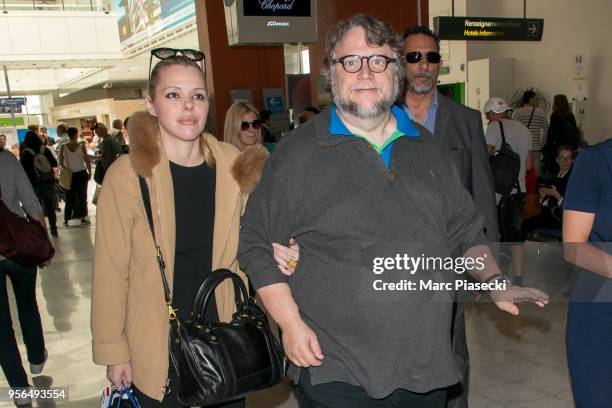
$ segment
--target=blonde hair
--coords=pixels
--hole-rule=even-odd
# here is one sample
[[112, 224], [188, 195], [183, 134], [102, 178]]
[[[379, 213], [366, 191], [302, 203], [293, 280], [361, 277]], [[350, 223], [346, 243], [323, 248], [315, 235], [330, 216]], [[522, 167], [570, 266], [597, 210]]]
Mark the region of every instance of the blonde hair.
[[[258, 120], [261, 120], [258, 111], [252, 104], [245, 102], [236, 102], [230, 106], [226, 114], [224, 128], [224, 140], [235, 146], [242, 151], [245, 147], [240, 138], [241, 124], [247, 114], [252, 111]], [[257, 144], [263, 144], [263, 138], [261, 128], [256, 130], [257, 140]]]
[[[155, 97], [155, 89], [159, 81], [159, 78], [165, 70], [167, 68], [171, 66], [177, 65], [185, 67], [194, 67], [200, 72], [206, 87], [206, 80], [205, 73], [197, 62], [191, 60], [183, 56], [175, 56], [158, 62], [153, 69], [151, 73], [148, 85], [148, 97], [152, 102]], [[213, 169], [215, 166], [216, 162], [211, 149], [206, 140], [206, 132], [203, 132], [200, 136], [201, 152], [207, 165]]]

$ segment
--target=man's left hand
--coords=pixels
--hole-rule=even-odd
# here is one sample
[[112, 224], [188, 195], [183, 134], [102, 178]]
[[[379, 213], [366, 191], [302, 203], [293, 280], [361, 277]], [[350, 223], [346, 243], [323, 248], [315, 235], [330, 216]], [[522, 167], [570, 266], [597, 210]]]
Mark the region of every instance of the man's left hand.
[[519, 314], [519, 310], [516, 303], [523, 302], [532, 302], [541, 307], [544, 307], [549, 301], [549, 296], [545, 293], [538, 289], [511, 285], [506, 290], [500, 291], [491, 291], [490, 296], [497, 306], [499, 308], [515, 316]]

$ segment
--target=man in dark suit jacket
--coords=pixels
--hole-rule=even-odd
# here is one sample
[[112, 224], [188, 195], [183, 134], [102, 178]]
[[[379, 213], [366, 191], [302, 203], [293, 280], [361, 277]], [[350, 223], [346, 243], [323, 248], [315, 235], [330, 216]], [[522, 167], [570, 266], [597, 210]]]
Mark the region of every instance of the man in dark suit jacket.
[[[439, 40], [428, 27], [411, 27], [404, 32], [404, 49], [406, 61], [406, 88], [404, 96], [404, 108], [411, 119], [426, 127], [439, 142], [440, 148], [447, 152], [454, 162], [463, 185], [470, 193], [478, 210], [485, 219], [485, 234], [489, 242], [498, 242], [497, 211], [492, 176], [485, 141], [480, 112], [457, 103], [439, 93], [436, 84], [441, 63]], [[447, 407], [454, 408], [468, 407], [467, 395], [469, 372], [469, 359], [465, 334], [464, 302], [456, 303], [452, 337], [453, 351], [460, 362], [464, 376], [461, 383], [449, 390]]]

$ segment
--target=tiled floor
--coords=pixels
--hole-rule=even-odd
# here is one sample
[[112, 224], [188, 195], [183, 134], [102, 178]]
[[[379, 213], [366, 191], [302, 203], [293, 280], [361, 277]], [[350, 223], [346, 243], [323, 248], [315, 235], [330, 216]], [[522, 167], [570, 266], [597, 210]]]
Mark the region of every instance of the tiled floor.
[[[480, 303], [470, 306], [467, 313], [467, 324], [471, 361], [470, 386], [470, 408], [561, 408], [573, 406], [565, 358], [564, 335], [567, 304], [565, 299], [567, 268], [560, 261], [560, 247], [546, 247], [538, 257], [535, 244], [530, 244], [527, 249], [525, 263], [532, 268], [526, 268], [527, 283], [542, 287], [547, 286], [555, 295], [551, 304], [542, 310], [532, 305], [523, 305], [520, 316], [516, 318], [497, 310], [492, 304]], [[86, 227], [78, 226], [59, 229], [60, 237], [56, 241], [57, 254], [52, 266], [39, 271], [37, 295], [50, 357], [42, 375], [33, 378], [33, 383], [40, 386], [69, 386], [70, 401], [66, 403], [39, 402], [38, 407], [98, 407], [100, 390], [106, 386], [105, 368], [92, 364], [89, 320], [91, 285], [91, 263], [95, 226]], [[250, 396], [248, 408], [296, 408], [297, 403], [289, 385], [282, 384], [272, 389]], [[533, 277], [530, 271], [543, 269], [543, 265], [554, 273], [552, 278]], [[7, 385], [4, 376], [0, 374], [0, 387]], [[13, 301], [10, 308], [15, 315], [15, 306]], [[25, 350], [22, 346], [21, 351], [25, 361]], [[13, 405], [1, 402], [0, 407]], [[15, 329], [20, 338], [18, 324]]]

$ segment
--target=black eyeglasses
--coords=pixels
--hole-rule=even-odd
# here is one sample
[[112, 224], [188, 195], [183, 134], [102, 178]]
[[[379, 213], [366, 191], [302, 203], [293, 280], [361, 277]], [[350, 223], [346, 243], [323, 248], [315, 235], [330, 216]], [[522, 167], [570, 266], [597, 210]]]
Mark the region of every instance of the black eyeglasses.
[[367, 61], [368, 68], [375, 73], [380, 73], [385, 71], [389, 63], [395, 63], [399, 62], [396, 58], [392, 58], [382, 55], [361, 56], [357, 55], [348, 55], [337, 59], [333, 59], [330, 61], [334, 64], [340, 63], [346, 72], [353, 73], [359, 72], [362, 67], [363, 60]]
[[408, 63], [413, 64], [420, 62], [425, 55], [428, 63], [436, 64], [441, 61], [441, 56], [438, 52], [432, 51], [424, 53], [419, 51], [415, 51], [406, 53], [405, 58]]
[[[190, 49], [184, 49], [162, 48], [157, 48], [152, 50], [151, 49], [149, 68], [149, 81], [151, 78], [151, 67], [153, 56], [154, 56], [161, 60], [164, 60], [178, 56], [182, 56], [192, 61], [197, 62], [203, 61], [205, 58], [205, 54], [201, 51]], [[205, 73], [205, 66], [206, 65], [202, 64], [202, 69]]]
[[241, 129], [242, 131], [246, 131], [252, 126], [254, 130], [258, 130], [260, 129], [262, 125], [262, 121], [258, 119], [255, 120], [251, 122], [246, 121], [242, 121], [241, 124]]

